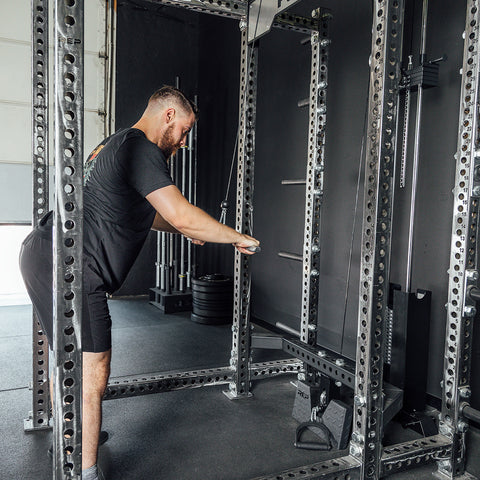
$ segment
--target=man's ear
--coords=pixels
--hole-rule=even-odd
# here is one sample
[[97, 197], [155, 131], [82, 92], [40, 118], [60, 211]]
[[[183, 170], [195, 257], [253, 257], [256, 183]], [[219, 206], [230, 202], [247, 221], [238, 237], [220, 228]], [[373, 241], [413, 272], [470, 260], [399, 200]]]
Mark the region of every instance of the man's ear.
[[175, 119], [175, 110], [173, 107], [169, 107], [166, 111], [165, 114], [165, 118], [167, 124]]

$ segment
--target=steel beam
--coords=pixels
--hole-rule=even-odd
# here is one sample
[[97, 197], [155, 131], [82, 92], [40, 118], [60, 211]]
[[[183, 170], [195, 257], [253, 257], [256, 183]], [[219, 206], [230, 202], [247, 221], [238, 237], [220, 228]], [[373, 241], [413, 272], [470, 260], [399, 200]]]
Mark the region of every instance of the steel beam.
[[233, 379], [233, 371], [231, 367], [218, 367], [220, 368], [201, 369], [190, 371], [179, 371], [167, 372], [112, 378], [109, 383], [104, 396], [104, 400], [107, 400], [152, 394], [208, 386], [222, 385], [227, 383]]
[[392, 202], [396, 120], [399, 82], [401, 78], [400, 65], [402, 50], [404, 5], [403, 0], [385, 0], [374, 2], [372, 34], [372, 46], [368, 114], [366, 150], [364, 209], [362, 236], [357, 352], [356, 357], [356, 372], [354, 420], [350, 453], [361, 461], [360, 477], [367, 480], [380, 478], [382, 447], [384, 399], [383, 390], [383, 368], [385, 353], [388, 291], [391, 238]]
[[458, 146], [456, 156], [456, 166], [455, 185], [453, 191], [454, 198], [448, 292], [444, 373], [440, 432], [449, 437], [454, 442], [450, 457], [439, 462], [439, 473], [448, 478], [454, 478], [465, 473], [465, 433], [468, 427], [468, 421], [461, 413], [461, 403], [470, 396], [470, 382], [473, 322], [476, 312], [475, 301], [468, 294], [468, 290], [478, 286], [479, 267], [477, 254], [478, 224], [480, 193], [480, 153], [478, 149], [479, 135], [478, 128], [479, 102], [480, 54], [479, 46], [480, 34], [480, 13], [478, 0], [468, 0], [467, 5], [459, 121]]
[[37, 225], [42, 216], [48, 211], [48, 199], [49, 185], [48, 170], [49, 166], [48, 143], [48, 96], [48, 61], [49, 57], [48, 12], [48, 0], [32, 0], [32, 23], [33, 27], [32, 36], [32, 153], [33, 179], [33, 226]]
[[54, 424], [54, 455], [53, 470], [55, 479], [81, 479], [81, 453], [82, 350], [81, 339], [83, 256], [83, 149], [84, 71], [84, 0], [56, 0], [55, 47], [55, 134], [56, 192], [56, 205], [54, 219], [54, 334], [55, 379]]
[[[415, 468], [432, 462], [449, 455], [452, 449], [451, 440], [441, 435], [434, 436], [406, 442], [386, 447], [381, 458], [381, 477], [387, 476], [402, 471]], [[358, 459], [350, 455], [291, 469], [272, 475], [257, 477], [252, 480], [287, 480], [293, 478], [305, 480], [360, 480], [366, 478], [359, 473], [361, 466]]]
[[292, 478], [306, 480], [360, 480], [359, 471], [359, 464], [358, 460], [350, 456], [345, 456], [308, 465], [286, 470], [276, 474], [257, 477], [252, 480], [288, 480]]
[[257, 363], [250, 366], [250, 376], [251, 380], [256, 380], [261, 379], [268, 378], [280, 375], [285, 374], [295, 373], [299, 371], [301, 367], [301, 362], [295, 359], [286, 359], [277, 361]]
[[444, 436], [440, 435], [433, 436], [385, 447], [381, 461], [381, 468], [382, 476], [390, 475], [397, 472], [415, 468], [422, 465], [430, 463], [439, 458], [444, 458], [450, 454], [452, 447], [451, 440]]
[[273, 27], [285, 30], [289, 30], [302, 33], [308, 34], [313, 33], [319, 28], [315, 19], [300, 16], [286, 12], [283, 12], [275, 17], [275, 19], [273, 23]]
[[201, 13], [206, 13], [239, 20], [246, 18], [247, 12], [247, 1], [231, 0], [220, 0], [216, 1], [210, 0], [147, 0], [151, 3], [182, 8]]
[[[237, 177], [237, 203], [236, 230], [252, 236], [255, 139], [258, 50], [257, 43], [247, 44], [247, 30], [243, 29], [241, 36], [240, 92], [238, 146]], [[234, 380], [229, 384], [229, 391], [225, 393], [231, 398], [238, 398], [250, 395], [250, 378], [249, 367], [251, 351], [250, 340], [250, 290], [251, 286], [250, 257], [235, 250], [234, 293], [234, 306], [232, 332], [232, 347], [230, 364], [235, 370]]]
[[316, 371], [327, 376], [332, 379], [340, 382], [346, 386], [354, 389], [355, 383], [355, 366], [354, 362], [322, 347], [306, 345], [304, 342], [290, 338], [283, 338], [283, 350], [287, 353], [299, 359]]
[[[309, 124], [308, 153], [306, 177], [305, 222], [303, 252], [303, 275], [301, 325], [300, 330], [302, 342], [310, 346], [315, 346], [317, 342], [317, 327], [320, 261], [320, 234], [321, 222], [320, 217], [324, 185], [324, 149], [325, 143], [327, 75], [328, 49], [330, 42], [328, 35], [329, 21], [331, 16], [328, 12], [318, 9], [313, 12], [318, 21], [317, 26], [318, 30], [311, 35], [311, 74], [309, 102]], [[307, 381], [314, 382], [316, 378], [316, 369], [307, 367]]]
[[[197, 12], [210, 14], [235, 19], [239, 21], [246, 21], [247, 17], [248, 1], [230, 0], [147, 0], [151, 3], [183, 8]], [[307, 34], [317, 29], [317, 24], [315, 20], [286, 12], [282, 12], [275, 16], [273, 23], [273, 27]]]
[[[104, 400], [137, 396], [180, 390], [227, 384], [233, 381], [235, 371], [231, 366], [214, 368], [200, 369], [189, 371], [178, 371], [144, 374], [136, 376], [117, 377], [111, 379], [104, 395]], [[284, 360], [251, 364], [250, 369], [250, 378], [254, 380], [274, 377], [279, 375], [296, 373], [301, 368], [301, 363], [295, 359]]]
[[[42, 216], [48, 211], [49, 195], [48, 119], [48, 60], [49, 56], [48, 27], [48, 0], [32, 0], [31, 4], [32, 10], [32, 153], [33, 201], [32, 226], [36, 227]], [[50, 416], [48, 340], [43, 332], [34, 311], [32, 319], [32, 346], [33, 350], [32, 363], [33, 380], [31, 385], [32, 393], [32, 410], [24, 423], [24, 431], [32, 431], [50, 428], [49, 421]]]

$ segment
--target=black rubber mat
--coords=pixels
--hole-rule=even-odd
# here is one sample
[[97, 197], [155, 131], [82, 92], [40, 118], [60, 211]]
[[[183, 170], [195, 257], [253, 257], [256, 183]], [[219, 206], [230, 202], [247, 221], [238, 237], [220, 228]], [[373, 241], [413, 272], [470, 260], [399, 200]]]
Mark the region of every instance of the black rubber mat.
[[[291, 416], [295, 391], [292, 382], [294, 375], [254, 382], [252, 398], [230, 401], [222, 392], [226, 387], [208, 387], [104, 402], [104, 428], [111, 435], [108, 441], [100, 450], [100, 463], [108, 480], [247, 480], [263, 475], [314, 463], [333, 456], [327, 453], [294, 449], [293, 444], [297, 423]], [[112, 376], [195, 368], [202, 366], [224, 366], [228, 364], [231, 346], [231, 326], [199, 325], [189, 320], [188, 314], [164, 315], [145, 300], [113, 300], [109, 302], [113, 321], [113, 353]], [[0, 438], [0, 479], [34, 480], [51, 478], [51, 463], [46, 454], [51, 441], [51, 432], [23, 433], [23, 421], [31, 407], [31, 393], [27, 387], [30, 381], [31, 343], [30, 306], [0, 307], [0, 371], [2, 382], [0, 390], [0, 407], [2, 411], [2, 434]], [[432, 466], [389, 477], [400, 480], [432, 478]], [[255, 353], [256, 362], [282, 357], [279, 352], [264, 351]], [[412, 438], [416, 434], [398, 429], [392, 435], [400, 441]]]

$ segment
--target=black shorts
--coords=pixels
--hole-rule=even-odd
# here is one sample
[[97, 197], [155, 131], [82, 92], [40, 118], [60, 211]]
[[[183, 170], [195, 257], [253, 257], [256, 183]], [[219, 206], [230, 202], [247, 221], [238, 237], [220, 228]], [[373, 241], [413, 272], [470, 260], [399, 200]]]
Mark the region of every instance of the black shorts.
[[[20, 269], [36, 315], [47, 337], [50, 347], [53, 348], [53, 264], [51, 229], [37, 229], [32, 231], [23, 242], [20, 254]], [[111, 322], [103, 280], [93, 271], [88, 262], [84, 260], [83, 277], [82, 349], [86, 352], [105, 352], [111, 348]]]

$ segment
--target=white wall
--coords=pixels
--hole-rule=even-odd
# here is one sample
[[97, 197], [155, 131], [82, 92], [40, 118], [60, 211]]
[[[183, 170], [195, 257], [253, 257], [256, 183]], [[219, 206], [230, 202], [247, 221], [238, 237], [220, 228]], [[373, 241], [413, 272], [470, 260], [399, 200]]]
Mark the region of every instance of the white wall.
[[[30, 222], [32, 214], [31, 133], [31, 21], [31, 0], [0, 0], [0, 202], [0, 223], [13, 223]], [[104, 110], [104, 59], [99, 57], [99, 53], [105, 53], [105, 0], [90, 0], [85, 3], [85, 83], [84, 150], [86, 155], [104, 138], [104, 117], [97, 113]], [[49, 51], [50, 66], [49, 77], [50, 136], [49, 141], [49, 152], [50, 164], [53, 164], [54, 143], [53, 121], [54, 111], [53, 82], [54, 78], [53, 69], [54, 46], [53, 0], [49, 1], [50, 46]], [[52, 199], [54, 187], [51, 181], [50, 190], [51, 194], [50, 205], [54, 205]]]

